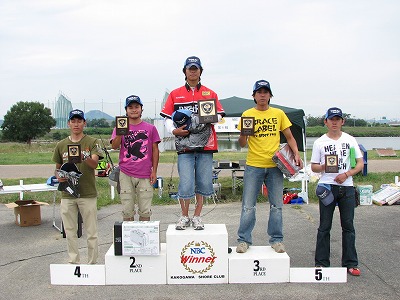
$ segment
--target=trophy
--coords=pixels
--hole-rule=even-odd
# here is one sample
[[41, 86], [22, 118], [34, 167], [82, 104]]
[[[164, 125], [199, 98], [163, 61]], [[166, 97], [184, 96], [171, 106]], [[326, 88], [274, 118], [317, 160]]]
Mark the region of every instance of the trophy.
[[255, 119], [254, 117], [241, 117], [241, 134], [249, 136], [250, 135], [254, 135], [254, 131]]
[[127, 116], [117, 116], [116, 119], [116, 134], [119, 135], [128, 135], [129, 133], [129, 121]]
[[325, 155], [325, 173], [338, 173], [339, 169], [338, 168], [338, 155]]
[[81, 146], [80, 144], [76, 144], [74, 145], [68, 145], [68, 162], [71, 163], [80, 163], [82, 162], [81, 153]]
[[218, 122], [218, 118], [216, 106], [216, 99], [207, 99], [205, 100], [198, 100], [199, 112], [199, 123], [203, 124], [206, 123], [216, 123]]

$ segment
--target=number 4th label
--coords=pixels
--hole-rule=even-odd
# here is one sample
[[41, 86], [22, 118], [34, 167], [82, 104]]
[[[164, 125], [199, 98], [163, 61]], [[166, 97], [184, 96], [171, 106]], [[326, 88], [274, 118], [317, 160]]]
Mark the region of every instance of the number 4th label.
[[82, 267], [78, 266], [75, 268], [74, 275], [77, 276], [79, 278], [88, 278], [89, 276], [90, 275], [81, 273], [81, 268]]

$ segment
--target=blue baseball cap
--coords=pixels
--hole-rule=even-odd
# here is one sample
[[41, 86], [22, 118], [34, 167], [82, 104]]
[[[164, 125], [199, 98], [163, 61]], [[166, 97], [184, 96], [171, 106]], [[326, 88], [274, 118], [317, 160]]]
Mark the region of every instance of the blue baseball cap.
[[272, 97], [272, 93], [269, 82], [265, 80], [258, 80], [253, 86], [253, 94], [257, 91], [262, 88], [268, 89], [270, 92]]
[[181, 127], [181, 126], [185, 125], [187, 126], [183, 128], [186, 130], [188, 130], [191, 124], [191, 119], [192, 111], [191, 111], [187, 109], [178, 109], [171, 116], [173, 121], [177, 127]]
[[331, 119], [336, 116], [337, 116], [343, 119], [342, 109], [341, 111], [341, 109], [336, 107], [333, 107], [328, 109], [325, 115], [325, 119]]
[[125, 110], [131, 103], [135, 102], [141, 105], [142, 107], [143, 105], [143, 104], [139, 96], [133, 95], [129, 96], [126, 99]]
[[73, 109], [75, 110], [70, 111], [68, 121], [69, 121], [74, 118], [76, 117], [84, 120], [85, 122], [86, 120], [84, 114], [84, 112], [83, 111], [78, 109]]
[[201, 62], [199, 58], [195, 56], [191, 56], [187, 58], [184, 65], [184, 68], [189, 68], [193, 66], [195, 66], [197, 68], [202, 70], [202, 67]]
[[331, 189], [330, 185], [326, 184], [318, 184], [317, 188], [316, 189], [316, 194], [320, 201], [326, 206], [330, 204], [334, 201], [334, 197], [331, 191]]

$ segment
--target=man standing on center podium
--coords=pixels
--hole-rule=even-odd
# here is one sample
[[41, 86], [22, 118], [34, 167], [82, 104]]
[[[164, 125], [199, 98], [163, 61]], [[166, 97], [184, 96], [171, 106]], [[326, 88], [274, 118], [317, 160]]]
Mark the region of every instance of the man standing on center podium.
[[[206, 126], [210, 133], [205, 145], [196, 148], [180, 147], [184, 138], [192, 136], [196, 133], [190, 131], [187, 127], [187, 121], [191, 120], [191, 114], [197, 114], [199, 111], [199, 100], [215, 99], [215, 109], [218, 117], [218, 121], [221, 120], [225, 113], [216, 93], [207, 87], [201, 84], [200, 77], [203, 71], [203, 67], [199, 58], [195, 56], [191, 56], [186, 59], [183, 68], [183, 72], [185, 75], [185, 85], [172, 91], [166, 101], [160, 115], [165, 118], [165, 126], [168, 132], [175, 136], [178, 155], [178, 168], [179, 178], [178, 197], [180, 202], [182, 213], [175, 227], [178, 230], [183, 230], [192, 224], [195, 230], [203, 230], [204, 226], [201, 216], [203, 204], [203, 198], [208, 197], [214, 194], [212, 179], [212, 173], [213, 153], [218, 151], [217, 139], [214, 125], [210, 124]], [[189, 209], [190, 199], [195, 197], [196, 203], [193, 218], [189, 218]], [[174, 123], [173, 117], [180, 116], [178, 123]]]

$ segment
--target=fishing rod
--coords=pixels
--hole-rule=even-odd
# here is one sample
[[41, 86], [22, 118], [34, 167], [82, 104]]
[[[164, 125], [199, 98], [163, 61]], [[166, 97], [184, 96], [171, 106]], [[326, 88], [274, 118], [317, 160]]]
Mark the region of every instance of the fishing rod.
[[103, 146], [103, 150], [105, 154], [106, 158], [106, 159], [111, 165], [112, 169], [114, 169], [114, 165], [109, 152], [108, 151], [105, 145], [104, 141], [99, 133], [99, 136]]

